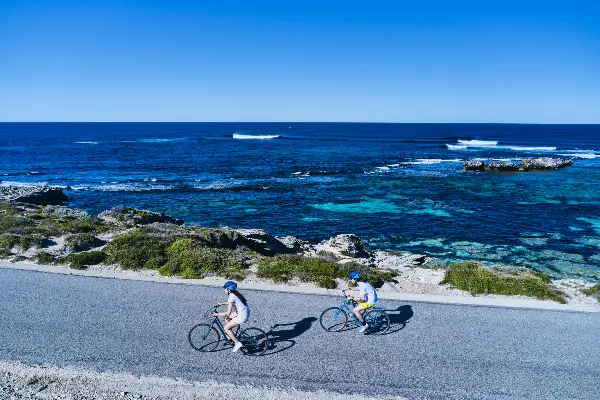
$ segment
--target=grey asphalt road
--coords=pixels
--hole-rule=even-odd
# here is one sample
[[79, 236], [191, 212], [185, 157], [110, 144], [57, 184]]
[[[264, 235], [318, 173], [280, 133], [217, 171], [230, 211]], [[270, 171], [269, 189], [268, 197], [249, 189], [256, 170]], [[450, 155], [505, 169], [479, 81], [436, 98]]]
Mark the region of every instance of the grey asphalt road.
[[392, 333], [380, 336], [366, 336], [354, 330], [337, 333], [324, 332], [317, 321], [322, 309], [341, 303], [341, 297], [266, 292], [243, 290], [254, 311], [251, 324], [266, 329], [275, 323], [290, 324], [274, 330], [275, 347], [263, 357], [251, 357], [224, 351], [213, 353], [196, 353], [187, 342], [187, 332], [195, 324], [202, 321], [202, 313], [217, 301], [226, 301], [226, 296], [221, 289], [190, 285], [178, 285], [0, 269], [0, 359], [38, 364], [46, 363], [61, 366], [78, 366], [99, 371], [120, 371], [197, 380], [212, 380], [275, 387], [294, 387], [306, 390], [326, 389], [346, 393], [405, 396], [411, 399], [600, 399], [600, 314], [423, 303], [382, 302], [392, 313]]

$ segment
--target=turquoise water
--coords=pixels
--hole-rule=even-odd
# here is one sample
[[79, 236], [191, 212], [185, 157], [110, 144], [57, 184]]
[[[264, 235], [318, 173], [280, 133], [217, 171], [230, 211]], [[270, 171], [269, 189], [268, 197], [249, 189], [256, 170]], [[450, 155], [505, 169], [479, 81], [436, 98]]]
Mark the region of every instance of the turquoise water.
[[[579, 125], [444, 124], [335, 124], [283, 123], [87, 124], [16, 124], [0, 123], [0, 185], [62, 185], [70, 199], [69, 205], [97, 213], [117, 205], [144, 208], [167, 213], [199, 225], [261, 228], [277, 235], [292, 235], [315, 242], [342, 233], [355, 233], [376, 249], [420, 252], [447, 262], [474, 259], [488, 264], [529, 266], [555, 277], [578, 277], [597, 282], [600, 276], [600, 126]], [[511, 160], [541, 156], [575, 158], [573, 167], [550, 172], [510, 174], [493, 174], [462, 171], [462, 159]]]

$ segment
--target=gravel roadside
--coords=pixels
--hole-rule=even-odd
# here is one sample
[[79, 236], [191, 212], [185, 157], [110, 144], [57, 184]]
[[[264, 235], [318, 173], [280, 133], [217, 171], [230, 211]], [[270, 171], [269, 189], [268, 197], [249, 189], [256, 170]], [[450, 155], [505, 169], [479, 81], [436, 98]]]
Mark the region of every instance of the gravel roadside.
[[[308, 392], [291, 389], [268, 388], [245, 385], [241, 386], [211, 381], [204, 382], [174, 379], [152, 376], [136, 376], [131, 374], [96, 372], [89, 370], [70, 368], [60, 368], [53, 366], [35, 366], [19, 363], [0, 362], [0, 398], [5, 400], [30, 399], [72, 399], [85, 400], [89, 399], [156, 400], [169, 400], [208, 399], [221, 398], [241, 400], [249, 399], [276, 400], [298, 399], [325, 400], [353, 400], [384, 399], [380, 397], [368, 397], [357, 395], [344, 395], [326, 391]], [[385, 397], [385, 399], [405, 399], [400, 397]]]

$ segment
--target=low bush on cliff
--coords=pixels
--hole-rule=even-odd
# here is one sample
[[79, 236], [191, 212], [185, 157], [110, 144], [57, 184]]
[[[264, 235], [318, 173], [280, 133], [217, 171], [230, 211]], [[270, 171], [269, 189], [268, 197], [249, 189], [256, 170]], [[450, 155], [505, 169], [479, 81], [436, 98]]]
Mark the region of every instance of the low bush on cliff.
[[592, 296], [597, 298], [598, 302], [600, 302], [600, 283], [597, 284], [589, 288], [583, 290], [583, 292], [587, 295]]
[[19, 244], [19, 238], [17, 235], [9, 234], [0, 234], [0, 257], [8, 257], [12, 255], [12, 248]]
[[207, 275], [215, 275], [222, 276], [233, 279], [242, 280], [245, 276], [245, 272], [242, 265], [241, 260], [234, 252], [225, 249], [211, 248], [207, 247], [195, 240], [190, 238], [180, 238], [171, 244], [166, 250], [167, 257], [168, 261], [162, 266], [158, 270], [161, 275], [180, 275], [184, 278], [189, 279], [197, 279], [205, 277]]
[[103, 242], [96, 238], [93, 233], [81, 233], [75, 234], [69, 236], [65, 239], [65, 243], [70, 250], [77, 252], [89, 250], [102, 244]]
[[72, 269], [84, 269], [91, 265], [96, 265], [104, 262], [107, 258], [106, 254], [102, 251], [89, 251], [91, 252], [72, 253], [64, 257], [62, 257], [56, 260], [56, 263], [61, 264], [65, 264], [69, 265]]
[[53, 264], [55, 260], [55, 257], [51, 254], [47, 252], [43, 251], [40, 251], [34, 256], [34, 260], [39, 264], [44, 264], [48, 265], [49, 264]]
[[110, 264], [119, 264], [122, 268], [135, 270], [144, 268], [157, 269], [167, 262], [166, 248], [169, 244], [151, 235], [144, 229], [138, 228], [116, 237], [105, 247], [104, 251], [107, 256], [107, 262]]
[[43, 236], [39, 234], [28, 234], [24, 235], [19, 238], [19, 245], [23, 250], [27, 250], [33, 247], [38, 248], [43, 247], [43, 246], [47, 239]]
[[495, 272], [485, 268], [476, 262], [467, 261], [462, 263], [450, 265], [443, 280], [440, 284], [450, 284], [462, 290], [469, 291], [472, 295], [485, 294], [518, 295], [533, 297], [542, 300], [552, 300], [561, 303], [566, 303], [565, 293], [553, 288], [548, 284], [549, 280], [545, 275], [541, 277], [540, 273], [533, 273], [529, 272], [516, 275], [511, 275]]
[[319, 287], [332, 288], [338, 287], [335, 281], [339, 274], [339, 268], [333, 263], [315, 258], [310, 258], [286, 255], [282, 255], [261, 259], [258, 267], [257, 276], [263, 278], [270, 279], [276, 282], [287, 282], [294, 278], [298, 278], [303, 281], [316, 283]]
[[259, 277], [273, 280], [275, 282], [287, 282], [293, 278], [297, 278], [305, 282], [312, 282], [321, 287], [332, 289], [337, 287], [336, 279], [347, 279], [349, 272], [354, 271], [360, 271], [363, 279], [369, 282], [376, 287], [381, 287], [385, 281], [390, 281], [395, 277], [393, 273], [372, 268], [356, 263], [337, 264], [333, 262], [324, 260], [320, 258], [312, 258], [290, 255], [280, 255], [273, 257], [266, 257], [259, 259], [259, 263], [257, 275]]

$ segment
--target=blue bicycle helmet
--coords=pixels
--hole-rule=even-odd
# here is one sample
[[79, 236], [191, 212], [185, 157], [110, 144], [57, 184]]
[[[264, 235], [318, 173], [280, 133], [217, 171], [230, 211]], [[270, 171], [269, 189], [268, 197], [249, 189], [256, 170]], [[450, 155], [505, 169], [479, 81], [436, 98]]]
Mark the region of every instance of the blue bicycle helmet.
[[228, 281], [222, 286], [226, 289], [231, 291], [236, 290], [237, 286], [237, 283], [233, 281]]
[[352, 271], [354, 272], [350, 272], [349, 277], [351, 279], [358, 279], [356, 280], [360, 279], [361, 273], [357, 271]]

